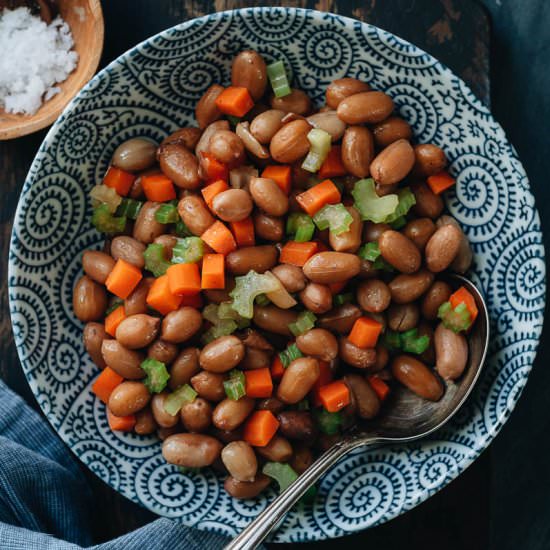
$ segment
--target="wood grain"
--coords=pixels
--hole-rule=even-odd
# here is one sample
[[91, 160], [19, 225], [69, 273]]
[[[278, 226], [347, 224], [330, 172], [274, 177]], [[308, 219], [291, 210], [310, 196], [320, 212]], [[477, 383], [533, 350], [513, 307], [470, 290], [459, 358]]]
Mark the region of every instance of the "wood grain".
[[[484, 102], [489, 103], [489, 22], [483, 9], [477, 3], [466, 0], [347, 0], [343, 1], [325, 0], [295, 0], [269, 4], [304, 7], [355, 17], [386, 29], [416, 44], [434, 55], [464, 79]], [[385, 550], [401, 548], [429, 550], [444, 547], [450, 550], [479, 550], [487, 548], [490, 452], [486, 452], [467, 471], [443, 491], [412, 511], [382, 526], [346, 538], [344, 544], [366, 547], [373, 544], [382, 545]], [[37, 407], [21, 371], [14, 346], [9, 318], [7, 283], [7, 261], [12, 221], [20, 191], [28, 168], [45, 133], [41, 133], [9, 142], [0, 142], [0, 179], [3, 195], [0, 201], [0, 231], [2, 252], [0, 298], [0, 376], [33, 405]], [[104, 65], [138, 42], [164, 29], [190, 18], [221, 10], [257, 5], [253, 2], [229, 0], [188, 1], [182, 0], [103, 0], [106, 39], [102, 64]], [[129, 531], [154, 519], [154, 515], [117, 494], [87, 470], [83, 469], [93, 489], [97, 506], [91, 511], [97, 542], [109, 539]], [[343, 544], [339, 539], [302, 546], [330, 548]], [[128, 20], [128, 14], [132, 15], [130, 23], [121, 26], [119, 22]], [[471, 503], [471, 494], [475, 494], [475, 503]]]

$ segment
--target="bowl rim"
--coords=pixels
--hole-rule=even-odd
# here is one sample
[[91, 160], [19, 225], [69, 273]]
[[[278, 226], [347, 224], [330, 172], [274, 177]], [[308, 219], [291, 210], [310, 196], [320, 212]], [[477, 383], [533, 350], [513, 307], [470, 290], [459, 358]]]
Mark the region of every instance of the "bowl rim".
[[[296, 12], [305, 17], [310, 13], [315, 18], [331, 18], [342, 21], [347, 25], [359, 25], [368, 29], [374, 29], [386, 37], [395, 38], [402, 43], [411, 46], [415, 52], [434, 61], [433, 66], [437, 68], [437, 75], [448, 81], [459, 81], [469, 94], [469, 102], [491, 120], [496, 131], [510, 147], [511, 153], [517, 155], [503, 128], [493, 117], [488, 107], [475, 95], [464, 81], [443, 63], [429, 53], [400, 36], [358, 19], [333, 13], [305, 8], [274, 6], [256, 6], [220, 11], [187, 20], [159, 32], [143, 40], [120, 55], [108, 64], [87, 83], [66, 106], [62, 113], [49, 130], [34, 158], [22, 189], [15, 214], [10, 243], [10, 251], [15, 237], [15, 229], [21, 222], [21, 211], [24, 198], [33, 182], [34, 175], [42, 161], [39, 154], [47, 148], [51, 140], [61, 128], [67, 116], [71, 114], [77, 105], [80, 95], [92, 87], [103, 72], [108, 72], [123, 62], [126, 57], [154, 39], [166, 36], [174, 30], [180, 31], [207, 20], [214, 19], [237, 13], [249, 14], [268, 10], [286, 12]], [[533, 358], [525, 368], [521, 385], [513, 398], [508, 400], [506, 409], [495, 419], [482, 437], [478, 439], [480, 443], [478, 449], [471, 449], [463, 458], [450, 468], [446, 476], [437, 487], [417, 489], [414, 501], [405, 504], [396, 511], [387, 512], [373, 526], [382, 524], [414, 508], [445, 487], [469, 467], [488, 447], [507, 421], [514, 409], [526, 385], [538, 351], [543, 327], [546, 301], [546, 278], [541, 299], [541, 322], [534, 330], [532, 336], [537, 341], [532, 350]], [[10, 256], [8, 270], [8, 289], [20, 270]], [[320, 529], [304, 541], [324, 540], [333, 538]], [[25, 376], [36, 399], [36, 394], [31, 384], [27, 371], [23, 366], [22, 351], [17, 345], [18, 354]], [[519, 162], [519, 167], [527, 182], [526, 193], [534, 197], [523, 167]], [[542, 236], [539, 214], [533, 199], [533, 209], [538, 222], [537, 232]], [[14, 315], [15, 303], [9, 296], [10, 318]], [[337, 536], [350, 534], [364, 530], [364, 525]], [[132, 498], [113, 488], [119, 493], [136, 503], [145, 506], [136, 498]], [[275, 542], [290, 542], [294, 540], [287, 536], [283, 536]], [[541, 260], [545, 260], [545, 248], [541, 238]], [[52, 420], [47, 417], [58, 437], [64, 440], [53, 425]]]
[[[100, 62], [104, 46], [104, 41], [105, 29], [103, 12], [100, 0], [87, 0], [93, 17], [93, 23], [95, 27], [97, 47], [87, 59], [85, 69], [74, 84], [74, 90], [69, 97], [66, 98], [66, 102], [62, 104], [56, 109], [46, 113], [40, 113], [49, 102], [44, 102], [36, 113], [32, 115], [21, 115], [15, 124], [9, 124], [7, 130], [0, 117], [0, 141], [5, 141], [22, 137], [36, 132], [45, 128], [56, 121], [60, 116], [70, 105], [78, 95], [96, 76], [96, 72]], [[74, 71], [67, 78], [74, 74], [78, 73], [78, 64]], [[0, 113], [5, 113], [1, 109]], [[81, 59], [77, 60], [80, 64]]]

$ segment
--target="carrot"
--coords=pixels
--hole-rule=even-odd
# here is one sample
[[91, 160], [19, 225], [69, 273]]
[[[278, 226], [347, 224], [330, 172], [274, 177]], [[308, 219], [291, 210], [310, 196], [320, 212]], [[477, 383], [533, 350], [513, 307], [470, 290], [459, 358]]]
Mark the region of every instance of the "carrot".
[[267, 410], [258, 410], [251, 415], [247, 421], [244, 428], [243, 439], [249, 443], [250, 445], [262, 447], [266, 446], [270, 441], [276, 432], [279, 426], [279, 422], [273, 414]]
[[447, 171], [443, 171], [438, 173], [427, 178], [427, 183], [434, 194], [440, 194], [457, 182]]
[[212, 209], [212, 202], [215, 196], [219, 194], [224, 191], [228, 190], [229, 188], [228, 184], [223, 180], [217, 180], [202, 189], [201, 192], [205, 201], [210, 209]]
[[329, 363], [319, 360], [318, 362], [319, 366], [320, 374], [318, 378], [314, 384], [312, 389], [313, 405], [317, 407], [323, 405], [320, 399], [319, 392], [320, 388], [328, 384], [333, 380], [333, 376], [332, 371], [330, 368]]
[[332, 146], [327, 157], [321, 166], [318, 172], [319, 177], [323, 179], [333, 177], [342, 176], [348, 174], [341, 160], [341, 146], [335, 145], [337, 146]]
[[223, 254], [206, 254], [203, 256], [202, 267], [202, 272], [201, 289], [225, 289], [225, 260]]
[[319, 389], [319, 398], [324, 408], [329, 412], [337, 412], [350, 403], [350, 394], [349, 389], [343, 381], [339, 380], [324, 386]]
[[109, 314], [105, 319], [105, 329], [106, 333], [114, 337], [117, 328], [120, 323], [126, 318], [125, 309], [122, 304]]
[[310, 216], [314, 216], [321, 208], [328, 204], [335, 204], [341, 202], [341, 195], [338, 189], [331, 180], [327, 179], [295, 197], [297, 201], [305, 212]]
[[196, 309], [200, 309], [203, 307], [203, 303], [202, 296], [199, 294], [192, 295], [182, 296], [182, 300], [180, 304], [180, 307], [186, 306], [195, 308]]
[[177, 310], [180, 306], [182, 301], [182, 297], [171, 293], [167, 275], [163, 275], [163, 276], [156, 278], [151, 286], [147, 295], [146, 302], [149, 306], [161, 313], [163, 315], [167, 315], [169, 312]]
[[237, 222], [230, 222], [230, 226], [238, 246], [253, 246], [255, 243], [255, 237], [254, 226], [251, 216], [245, 219]]
[[140, 269], [122, 259], [118, 259], [113, 269], [108, 276], [105, 282], [106, 289], [122, 299], [126, 299], [135, 288], [143, 276]]
[[341, 282], [331, 283], [327, 285], [330, 289], [332, 294], [335, 295], [341, 292], [345, 287], [347, 285], [348, 281], [343, 281]]
[[216, 159], [211, 153], [205, 152], [201, 152], [201, 167], [205, 177], [206, 181], [210, 182], [211, 181], [222, 180], [227, 181], [229, 175], [229, 171], [227, 166]]
[[124, 378], [107, 366], [99, 375], [92, 386], [92, 391], [102, 402], [107, 403], [112, 392], [119, 384], [123, 382]]
[[360, 348], [375, 348], [380, 333], [382, 329], [382, 324], [369, 317], [361, 317], [356, 320], [348, 337], [348, 339], [351, 343]]
[[271, 374], [272, 378], [276, 380], [280, 380], [281, 379], [283, 375], [285, 370], [283, 365], [280, 359], [278, 354], [276, 354], [272, 362], [271, 367]]
[[201, 289], [201, 280], [198, 265], [195, 263], [188, 263], [186, 264], [176, 264], [169, 267], [166, 272], [169, 288], [171, 293], [177, 295], [194, 295], [199, 293]]
[[453, 309], [454, 309], [463, 302], [465, 304], [467, 309], [471, 316], [472, 324], [474, 323], [478, 315], [478, 309], [474, 298], [470, 292], [463, 286], [456, 291], [451, 295], [449, 300]]
[[375, 375], [369, 375], [367, 379], [372, 388], [375, 392], [380, 400], [380, 401], [384, 401], [390, 393], [390, 388], [382, 379]]
[[254, 106], [254, 102], [251, 97], [246, 87], [229, 86], [216, 98], [215, 102], [216, 106], [222, 113], [237, 117], [242, 117]]
[[301, 267], [306, 263], [308, 259], [316, 253], [318, 249], [318, 243], [314, 242], [306, 242], [300, 243], [293, 241], [289, 241], [282, 247], [279, 259], [280, 263], [287, 263]]
[[110, 165], [103, 180], [104, 185], [113, 189], [121, 196], [126, 196], [135, 180], [136, 176], [133, 174]]
[[288, 165], [270, 165], [265, 168], [262, 173], [262, 178], [268, 178], [274, 180], [277, 184], [287, 195], [290, 193], [291, 185], [291, 167]]
[[201, 235], [201, 239], [217, 253], [225, 255], [237, 249], [237, 246], [232, 234], [224, 224], [218, 220]]
[[136, 423], [136, 417], [133, 415], [122, 417], [118, 417], [112, 414], [108, 408], [107, 410], [107, 415], [109, 426], [112, 431], [117, 431], [128, 432], [132, 431]]
[[270, 369], [267, 367], [258, 369], [248, 370], [244, 372], [245, 376], [245, 381], [246, 395], [255, 398], [266, 398], [271, 396], [273, 391], [273, 384]]
[[142, 186], [145, 196], [149, 201], [162, 202], [168, 201], [176, 198], [176, 192], [173, 183], [169, 178], [162, 174], [151, 174], [149, 175], [145, 175], [141, 177]]

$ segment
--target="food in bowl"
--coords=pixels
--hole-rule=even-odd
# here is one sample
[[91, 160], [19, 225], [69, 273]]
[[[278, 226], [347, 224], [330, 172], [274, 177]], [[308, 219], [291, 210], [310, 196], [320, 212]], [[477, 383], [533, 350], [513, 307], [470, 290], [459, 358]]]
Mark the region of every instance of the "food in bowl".
[[234, 498], [254, 498], [276, 478], [282, 490], [310, 465], [316, 453], [332, 444], [344, 430], [384, 413], [384, 404], [398, 382], [424, 399], [437, 401], [444, 395], [445, 381], [460, 378], [468, 359], [467, 335], [478, 314], [475, 301], [465, 288], [453, 289], [445, 279], [445, 271], [466, 272], [473, 257], [467, 240], [456, 221], [443, 213], [442, 193], [454, 184], [443, 150], [432, 144], [411, 145], [412, 130], [405, 120], [393, 114], [393, 100], [352, 77], [336, 80], [326, 89], [326, 105], [316, 110], [306, 93], [290, 87], [283, 63], [267, 64], [257, 52], [244, 50], [233, 60], [231, 86], [212, 85], [195, 107], [198, 127], [181, 128], [158, 145], [140, 136], [119, 144], [103, 182], [92, 189], [93, 224], [108, 236], [103, 251], [89, 250], [83, 254], [84, 273], [74, 288], [73, 306], [76, 316], [85, 323], [84, 346], [101, 371], [91, 390], [106, 404], [110, 429], [143, 435], [158, 432], [165, 460], [186, 469], [212, 466], [228, 474], [224, 487]]

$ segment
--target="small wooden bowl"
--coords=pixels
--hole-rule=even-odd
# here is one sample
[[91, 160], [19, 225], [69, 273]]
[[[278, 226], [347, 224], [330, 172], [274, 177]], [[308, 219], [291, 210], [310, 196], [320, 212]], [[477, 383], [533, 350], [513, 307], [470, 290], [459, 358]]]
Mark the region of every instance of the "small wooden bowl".
[[58, 117], [68, 103], [91, 78], [97, 69], [103, 49], [104, 33], [104, 23], [100, 0], [58, 0], [57, 4], [60, 14], [70, 27], [75, 44], [75, 50], [79, 53], [78, 65], [65, 81], [59, 84], [61, 91], [51, 99], [43, 104], [37, 112], [33, 115], [9, 114], [0, 109], [0, 140], [6, 140], [23, 136], [37, 131], [53, 123]]

